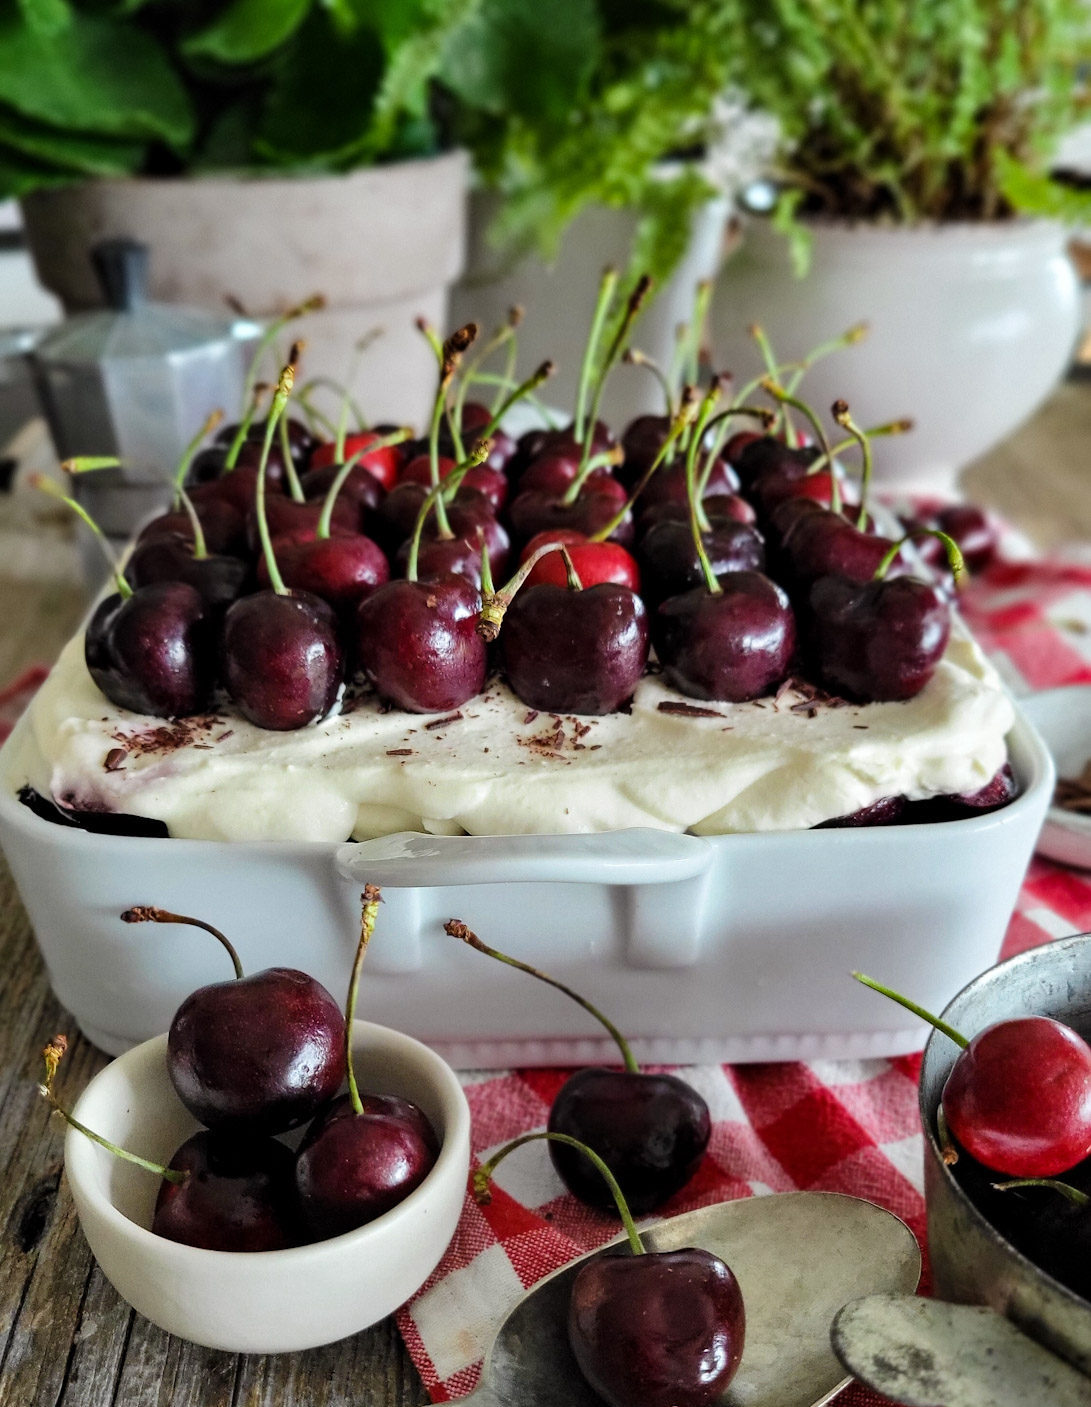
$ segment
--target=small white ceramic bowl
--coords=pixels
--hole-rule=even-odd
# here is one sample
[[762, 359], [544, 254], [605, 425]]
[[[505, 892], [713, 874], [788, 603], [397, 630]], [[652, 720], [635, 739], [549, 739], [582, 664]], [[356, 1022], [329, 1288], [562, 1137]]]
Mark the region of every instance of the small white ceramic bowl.
[[[71, 1128], [65, 1142], [66, 1170], [84, 1232], [101, 1269], [125, 1300], [162, 1329], [204, 1346], [241, 1353], [269, 1353], [302, 1350], [341, 1339], [379, 1321], [406, 1301], [425, 1282], [451, 1241], [462, 1209], [469, 1167], [470, 1116], [467, 1101], [453, 1070], [429, 1047], [393, 1029], [357, 1020], [354, 1026], [354, 1061], [360, 1090], [402, 1096], [420, 1105], [442, 1141], [438, 1160], [422, 1184], [393, 1209], [353, 1232], [302, 1247], [259, 1253], [219, 1252], [178, 1244], [149, 1231], [159, 1182], [155, 1176], [118, 1158]], [[129, 1150], [164, 1163], [199, 1126], [176, 1098], [166, 1067], [166, 1035], [139, 1044], [106, 1067], [87, 1086], [73, 1112], [85, 1125]]]
[[[1054, 761], [1059, 778], [1074, 778], [1080, 775], [1091, 756], [1091, 685], [1070, 685], [1042, 692], [1020, 701], [1023, 712], [1040, 734]], [[1091, 870], [1091, 813], [1078, 813], [1051, 804], [1036, 845], [1037, 852], [1064, 864]]]

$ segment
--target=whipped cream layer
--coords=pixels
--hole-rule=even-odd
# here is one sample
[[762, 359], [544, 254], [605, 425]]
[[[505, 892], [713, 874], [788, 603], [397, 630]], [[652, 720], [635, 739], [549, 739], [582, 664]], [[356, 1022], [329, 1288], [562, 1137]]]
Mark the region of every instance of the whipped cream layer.
[[804, 829], [900, 793], [914, 799], [979, 789], [1003, 765], [1014, 710], [994, 671], [972, 641], [958, 634], [925, 691], [908, 702], [859, 705], [816, 699], [807, 687], [784, 686], [778, 695], [742, 705], [698, 703], [667, 688], [655, 674], [640, 682], [630, 712], [598, 717], [534, 713], [497, 680], [453, 715], [425, 716], [384, 709], [369, 693], [344, 699], [342, 711], [313, 726], [285, 734], [258, 729], [229, 712], [172, 722], [118, 710], [104, 698], [85, 669], [81, 636], [70, 642], [33, 702], [7, 775], [68, 806], [130, 813], [163, 821], [172, 836], [230, 841], [363, 839], [404, 830], [481, 834], [585, 833], [641, 826], [706, 834]]

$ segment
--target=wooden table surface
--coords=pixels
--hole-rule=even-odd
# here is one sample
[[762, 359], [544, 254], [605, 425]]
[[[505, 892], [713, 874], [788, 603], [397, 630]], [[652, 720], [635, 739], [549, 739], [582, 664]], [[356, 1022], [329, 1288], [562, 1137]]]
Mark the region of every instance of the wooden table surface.
[[[128, 1308], [98, 1271], [84, 1242], [62, 1174], [62, 1135], [37, 1091], [40, 1047], [58, 1030], [73, 1037], [58, 1083], [59, 1094], [72, 1100], [107, 1059], [79, 1037], [69, 1016], [53, 998], [10, 875], [0, 861], [0, 1164], [0, 1407], [264, 1407], [417, 1407], [429, 1401], [391, 1320], [323, 1350], [272, 1357], [244, 1357], [197, 1348], [158, 1330]], [[1069, 381], [1028, 425], [962, 476], [968, 497], [999, 510], [1044, 550], [1091, 542], [1091, 381]], [[0, 688], [30, 664], [51, 660], [71, 632], [84, 606], [80, 592], [59, 580], [11, 581], [0, 560]]]

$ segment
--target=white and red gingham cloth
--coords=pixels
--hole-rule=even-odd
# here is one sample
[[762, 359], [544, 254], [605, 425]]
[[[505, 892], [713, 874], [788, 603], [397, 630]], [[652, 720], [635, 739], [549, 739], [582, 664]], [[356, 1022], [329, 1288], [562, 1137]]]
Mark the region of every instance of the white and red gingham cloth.
[[[903, 1217], [924, 1244], [923, 1148], [916, 1096], [919, 1056], [888, 1060], [690, 1067], [684, 1073], [710, 1104], [714, 1125], [709, 1151], [693, 1181], [661, 1211], [668, 1215], [727, 1199], [800, 1189], [837, 1191], [869, 1198]], [[482, 1358], [500, 1322], [521, 1294], [543, 1275], [617, 1234], [618, 1222], [591, 1212], [566, 1193], [541, 1145], [532, 1145], [501, 1165], [491, 1205], [479, 1209], [469, 1196], [450, 1250], [424, 1287], [398, 1314], [400, 1331], [434, 1401], [451, 1401], [469, 1393], [477, 1383]], [[998, 562], [962, 594], [963, 615], [1016, 693], [1091, 680], [1091, 567], [1075, 561]], [[480, 1160], [514, 1136], [544, 1128], [551, 1099], [569, 1072], [553, 1069], [463, 1075], [472, 1114], [473, 1153]], [[1035, 858], [1031, 864], [1003, 945], [1004, 957], [1064, 935], [1091, 929], [1091, 878]], [[45, 672], [34, 668], [0, 694], [0, 739]], [[838, 1397], [839, 1407], [876, 1407], [884, 1400], [857, 1385]]]
[[[799, 1189], [843, 1192], [871, 1199], [904, 1218], [924, 1245], [923, 1143], [917, 1107], [919, 1055], [889, 1060], [691, 1067], [682, 1072], [708, 1100], [714, 1121], [710, 1148], [694, 1180], [659, 1213], [669, 1215], [722, 1200]], [[533, 1145], [514, 1154], [498, 1171], [491, 1205], [479, 1209], [468, 1195], [454, 1242], [428, 1283], [398, 1314], [398, 1327], [434, 1401], [452, 1401], [470, 1392], [478, 1381], [482, 1358], [507, 1311], [537, 1279], [618, 1233], [616, 1220], [593, 1213], [565, 1192], [542, 1145]], [[961, 610], [1015, 693], [1091, 681], [1091, 566], [1073, 562], [998, 562], [964, 591]], [[551, 1099], [569, 1071], [527, 1070], [463, 1076], [472, 1114], [473, 1153], [479, 1161], [514, 1136], [544, 1128]], [[1035, 858], [1030, 866], [1003, 945], [1003, 957], [1091, 926], [1091, 878]], [[856, 1384], [837, 1397], [838, 1407], [876, 1407], [886, 1400]]]

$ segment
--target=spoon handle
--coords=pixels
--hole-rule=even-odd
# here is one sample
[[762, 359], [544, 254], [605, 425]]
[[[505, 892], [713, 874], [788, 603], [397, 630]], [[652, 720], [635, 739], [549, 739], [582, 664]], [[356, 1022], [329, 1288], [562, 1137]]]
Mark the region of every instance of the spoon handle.
[[850, 1302], [836, 1315], [831, 1331], [832, 1348], [842, 1364], [865, 1384], [907, 1407], [1019, 1407], [1048, 1403], [1050, 1407], [1091, 1407], [1091, 1380], [990, 1309], [900, 1295], [879, 1294]]

